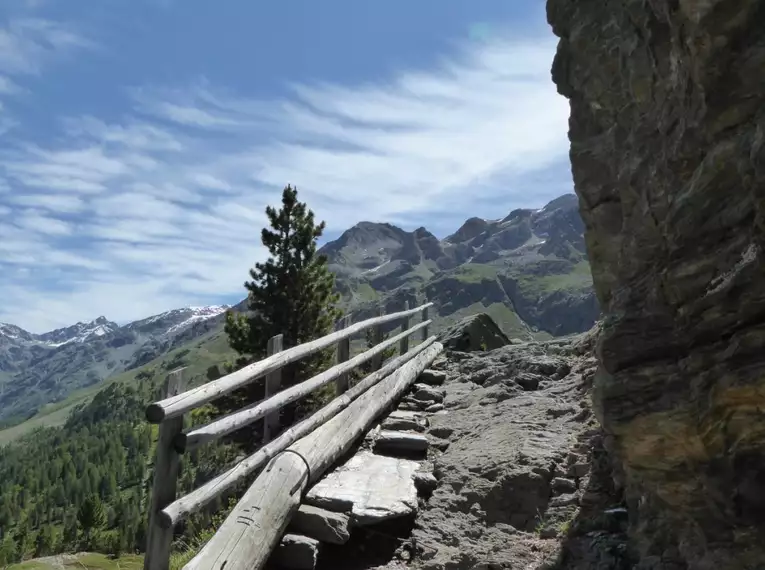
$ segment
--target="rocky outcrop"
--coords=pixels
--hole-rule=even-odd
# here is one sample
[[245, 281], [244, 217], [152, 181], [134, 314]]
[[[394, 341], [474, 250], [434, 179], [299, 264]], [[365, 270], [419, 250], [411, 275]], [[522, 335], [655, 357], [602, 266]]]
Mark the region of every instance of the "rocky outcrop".
[[483, 312], [465, 318], [442, 333], [439, 337], [440, 341], [448, 349], [463, 351], [492, 350], [507, 345], [510, 341], [493, 320]]
[[609, 435], [605, 442], [619, 470], [617, 481], [626, 493], [631, 531], [641, 569], [750, 569], [764, 567], [765, 464], [765, 249], [765, 2], [754, 0], [579, 2], [548, 0], [548, 19], [561, 40], [553, 67], [553, 79], [571, 104], [570, 132], [572, 169], [586, 231], [585, 237], [597, 295], [605, 318], [599, 349], [600, 369], [596, 382], [595, 403], [598, 416]]

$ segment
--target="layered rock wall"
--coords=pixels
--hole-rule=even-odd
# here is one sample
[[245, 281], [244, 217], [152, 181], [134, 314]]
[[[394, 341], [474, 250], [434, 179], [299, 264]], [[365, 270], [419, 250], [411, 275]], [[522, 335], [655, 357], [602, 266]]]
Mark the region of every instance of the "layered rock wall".
[[572, 169], [586, 231], [586, 241], [596, 290], [605, 318], [599, 348], [600, 370], [596, 381], [595, 407], [609, 438], [628, 501], [632, 532], [640, 559], [638, 568], [749, 569], [765, 567], [765, 238], [765, 0], [548, 0], [548, 19], [560, 41], [553, 67], [553, 80], [571, 103], [570, 133]]

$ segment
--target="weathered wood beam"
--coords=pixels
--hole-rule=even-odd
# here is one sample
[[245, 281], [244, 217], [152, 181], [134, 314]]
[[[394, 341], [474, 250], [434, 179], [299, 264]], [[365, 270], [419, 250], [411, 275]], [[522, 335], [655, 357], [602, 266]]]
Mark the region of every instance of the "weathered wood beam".
[[303, 491], [313, 482], [317, 481], [371, 426], [377, 417], [405, 393], [421, 372], [429, 366], [443, 349], [441, 343], [433, 342], [415, 357], [363, 394], [342, 412], [271, 460], [267, 467], [248, 490], [212, 538], [194, 559], [184, 566], [185, 570], [259, 570], [263, 568], [272, 550], [278, 543], [293, 513], [298, 509]]
[[[265, 416], [263, 427], [263, 445], [269, 442], [278, 432], [280, 427], [279, 410]], [[264, 398], [267, 399], [280, 391], [281, 387], [281, 368], [271, 373], [266, 376]], [[279, 334], [269, 339], [267, 346], [267, 355], [270, 356], [283, 350], [283, 334]]]
[[272, 397], [262, 401], [253, 406], [231, 414], [185, 434], [178, 434], [175, 439], [176, 450], [181, 453], [192, 451], [202, 445], [218, 439], [243, 427], [261, 418], [276, 412], [286, 405], [306, 396], [321, 387], [341, 377], [363, 363], [372, 359], [375, 355], [380, 354], [387, 348], [423, 328], [427, 324], [421, 323], [415, 326], [351, 359], [336, 365], [321, 373], [301, 383], [281, 391]]
[[[337, 343], [336, 360], [338, 364], [348, 361], [350, 354], [350, 339], [346, 338]], [[339, 395], [347, 391], [349, 384], [349, 375], [346, 373], [339, 375], [336, 381], [336, 394]], [[351, 323], [350, 314], [338, 320], [337, 330], [347, 328]]]
[[[405, 335], [400, 341], [399, 346], [399, 354], [405, 354], [409, 349], [409, 335]], [[410, 325], [410, 318], [405, 316], [402, 320], [401, 329], [402, 331], [406, 331]], [[409, 302], [405, 301], [404, 311], [409, 310]]]
[[338, 397], [309, 417], [284, 432], [277, 438], [234, 466], [183, 497], [179, 498], [160, 512], [159, 523], [167, 528], [172, 527], [190, 514], [199, 510], [215, 498], [221, 495], [245, 478], [255, 472], [273, 457], [299, 439], [307, 435], [337, 415], [359, 397], [386, 377], [411, 360], [435, 342], [437, 337], [433, 336], [411, 351], [390, 361], [379, 370], [369, 375], [342, 395]]
[[[377, 345], [382, 342], [384, 337], [381, 323], [375, 326], [373, 330], [373, 341], [375, 345]], [[371, 367], [373, 371], [380, 369], [383, 363], [384, 356], [381, 352], [375, 359], [373, 359]], [[382, 303], [378, 308], [378, 319], [382, 318], [386, 312]]]
[[178, 395], [150, 404], [146, 410], [147, 420], [152, 423], [160, 423], [165, 420], [176, 417], [212, 401], [280, 368], [334, 345], [340, 340], [351, 337], [371, 327], [395, 321], [423, 311], [424, 305], [411, 310], [378, 317], [359, 322], [344, 329], [273, 355], [220, 378]]
[[[173, 438], [183, 430], [183, 417], [179, 416], [160, 425], [154, 465], [154, 477], [152, 487], [146, 550], [144, 565], [144, 570], [165, 570], [169, 569], [170, 552], [174, 529], [162, 526], [160, 511], [176, 499], [177, 483], [180, 459], [173, 445]], [[184, 388], [184, 367], [170, 372], [166, 378], [163, 391], [165, 396], [171, 396], [181, 393]]]

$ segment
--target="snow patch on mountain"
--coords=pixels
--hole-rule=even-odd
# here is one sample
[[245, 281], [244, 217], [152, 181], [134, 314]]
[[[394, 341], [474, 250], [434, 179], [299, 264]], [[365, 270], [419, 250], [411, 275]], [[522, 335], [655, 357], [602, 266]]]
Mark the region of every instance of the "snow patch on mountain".
[[191, 311], [191, 315], [185, 320], [171, 327], [166, 331], [165, 335], [173, 335], [187, 328], [197, 322], [204, 321], [219, 315], [231, 307], [225, 305], [219, 306], [193, 307], [188, 307], [187, 310]]

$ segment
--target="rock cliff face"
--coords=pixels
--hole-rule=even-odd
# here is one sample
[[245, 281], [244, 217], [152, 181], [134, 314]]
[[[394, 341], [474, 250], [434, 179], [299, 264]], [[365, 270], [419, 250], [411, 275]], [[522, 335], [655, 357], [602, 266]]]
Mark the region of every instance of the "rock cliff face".
[[570, 99], [571, 160], [597, 296], [605, 317], [599, 348], [600, 367], [595, 387], [595, 406], [620, 472], [640, 569], [761, 569], [765, 563], [765, 453], [765, 175], [765, 2], [758, 0], [624, 0], [620, 2], [548, 0], [548, 18], [560, 42], [552, 74], [560, 92]]

